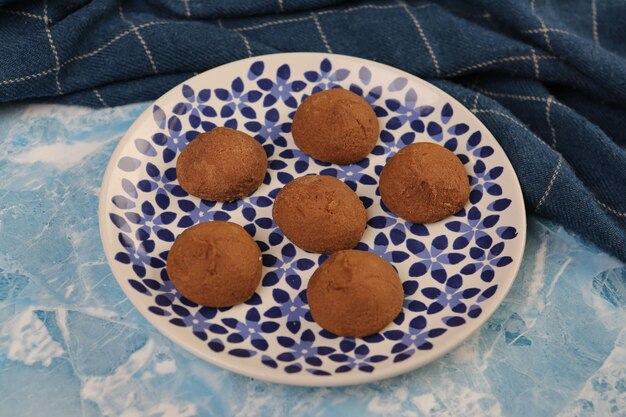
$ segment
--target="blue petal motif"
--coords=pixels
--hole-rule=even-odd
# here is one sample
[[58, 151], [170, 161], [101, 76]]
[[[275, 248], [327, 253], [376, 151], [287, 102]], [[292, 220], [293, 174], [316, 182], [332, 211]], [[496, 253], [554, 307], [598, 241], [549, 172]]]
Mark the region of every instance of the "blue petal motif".
[[446, 125], [451, 118], [453, 114], [453, 110], [450, 104], [446, 103], [442, 108], [441, 113], [441, 121]]
[[153, 118], [157, 125], [160, 129], [164, 129], [165, 127], [165, 123], [166, 117], [165, 113], [159, 106], [155, 105], [153, 107]]
[[250, 80], [254, 80], [264, 73], [264, 63], [261, 61], [255, 61], [251, 66], [248, 72], [248, 79]]
[[[505, 243], [519, 235], [515, 228], [504, 224], [504, 212], [512, 205], [499, 181], [505, 169], [490, 162], [495, 150], [483, 142], [480, 131], [471, 132], [469, 126], [457, 119], [451, 103], [437, 104], [437, 108], [418, 101], [418, 93], [403, 76], [386, 85], [373, 85], [372, 72], [365, 65], [352, 70], [337, 67], [331, 58], [326, 58], [308, 72], [282, 65], [265, 73], [264, 61], [256, 60], [245, 73], [232, 75], [231, 83], [220, 89], [199, 89], [183, 84], [178, 99], [165, 110], [155, 105], [150, 109], [155, 123], [153, 135], [132, 140], [133, 147], [146, 158], [119, 159], [118, 169], [141, 174], [133, 182], [122, 178], [120, 191], [109, 200], [117, 213], [108, 213], [116, 229], [121, 247], [114, 260], [133, 268], [128, 283], [136, 292], [152, 297], [155, 305], [148, 307], [152, 314], [166, 316], [172, 325], [185, 327], [214, 352], [245, 358], [257, 356], [264, 365], [279, 372], [324, 375], [345, 372], [374, 372], [377, 363], [402, 362], [419, 351], [434, 349], [434, 339], [482, 314], [479, 304], [496, 294], [495, 275], [494, 271], [514, 261], [505, 251]], [[373, 248], [361, 242], [356, 249], [374, 251], [393, 263], [405, 263], [409, 276], [403, 283], [404, 309], [393, 321], [404, 330], [393, 329], [361, 339], [339, 338], [324, 330], [311, 330], [307, 324], [313, 320], [306, 301], [306, 278], [328, 255], [301, 256], [268, 215], [281, 185], [292, 181], [294, 172], [304, 176], [314, 167], [314, 172], [337, 177], [361, 194], [364, 185], [376, 190], [383, 163], [369, 165], [371, 158], [348, 167], [319, 163], [290, 145], [293, 116], [298, 104], [312, 92], [340, 87], [340, 82], [371, 105], [377, 115], [388, 120], [372, 153], [383, 160], [416, 140], [435, 140], [456, 154], [466, 167], [471, 186], [470, 205], [445, 222], [446, 233], [433, 236], [428, 226], [409, 223], [392, 214], [376, 196], [360, 197], [366, 209], [383, 209], [367, 221], [375, 236]], [[227, 220], [233, 218], [245, 219], [244, 229], [259, 242], [265, 268], [262, 286], [272, 290], [263, 298], [256, 292], [244, 305], [245, 319], [221, 314], [229, 309], [202, 308], [181, 296], [170, 282], [165, 267], [168, 251], [156, 254], [154, 249], [176, 238], [167, 225], [185, 228], [206, 220]], [[234, 128], [243, 126], [263, 146], [268, 156], [270, 169], [263, 182], [274, 189], [263, 196], [255, 194], [235, 203], [212, 203], [191, 198], [176, 182], [175, 157], [202, 131], [212, 130], [216, 124]], [[390, 349], [378, 355], [372, 348], [376, 342], [378, 348], [390, 342]], [[383, 88], [398, 94], [391, 94], [402, 99], [383, 99]], [[426, 319], [437, 313], [446, 317], [429, 319], [442, 327], [434, 328]], [[147, 267], [155, 268], [160, 279], [149, 276]], [[276, 353], [266, 354], [272, 344], [280, 345]], [[332, 346], [319, 346], [321, 340]]]
[[488, 206], [489, 211], [496, 211], [500, 212], [505, 210], [509, 207], [512, 202], [510, 199], [503, 198], [505, 199], [500, 199], [495, 201]]
[[132, 172], [136, 170], [141, 164], [141, 162], [137, 159], [130, 157], [125, 156], [125, 157], [120, 158], [118, 162], [118, 167], [124, 171], [128, 172]]
[[405, 88], [408, 82], [407, 78], [402, 77], [398, 77], [400, 78], [396, 78], [393, 82], [389, 84], [388, 89], [390, 92], [400, 91]]
[[157, 153], [153, 146], [146, 140], [144, 139], [140, 139], [140, 138], [135, 140], [135, 145], [138, 151], [143, 154], [147, 156], [153, 157], [157, 155]]
[[367, 67], [363, 66], [359, 71], [359, 78], [362, 83], [366, 85], [368, 85], [371, 80], [371, 76], [372, 78], [371, 72]]
[[442, 133], [442, 129], [440, 125], [433, 121], [429, 122], [426, 129], [429, 136], [434, 140], [438, 142], [442, 140], [443, 137]]

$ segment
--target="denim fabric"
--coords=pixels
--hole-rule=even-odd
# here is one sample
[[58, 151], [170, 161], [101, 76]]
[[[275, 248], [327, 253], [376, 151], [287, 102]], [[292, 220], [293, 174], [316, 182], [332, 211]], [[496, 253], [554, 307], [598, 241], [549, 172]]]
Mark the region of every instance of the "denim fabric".
[[357, 56], [389, 64], [429, 80], [458, 98], [488, 126], [506, 151], [520, 179], [528, 210], [555, 221], [591, 240], [619, 258], [626, 261], [626, 31], [622, 30], [626, 14], [626, 4], [621, 0], [499, 0], [450, 0], [439, 2], [345, 2], [333, 0], [216, 0], [204, 2], [192, 0], [117, 1], [113, 0], [29, 1], [0, 0], [0, 101], [38, 100], [95, 106], [114, 106], [136, 101], [151, 100], [196, 73], [248, 56], [291, 51], [322, 51]]

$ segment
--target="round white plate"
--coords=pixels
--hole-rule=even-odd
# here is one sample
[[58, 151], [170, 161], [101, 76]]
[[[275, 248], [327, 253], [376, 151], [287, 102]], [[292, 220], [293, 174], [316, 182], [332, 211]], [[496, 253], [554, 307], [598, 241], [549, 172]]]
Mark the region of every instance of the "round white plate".
[[[348, 56], [314, 53], [291, 53], [256, 57], [224, 65], [191, 78], [162, 96], [139, 117], [118, 145], [105, 172], [100, 199], [99, 218], [104, 250], [117, 281], [137, 309], [161, 332], [186, 349], [205, 360], [241, 374], [281, 383], [317, 386], [355, 384], [381, 379], [407, 372], [436, 359], [457, 346], [488, 319], [505, 297], [519, 268], [525, 242], [526, 222], [522, 195], [515, 172], [497, 141], [476, 117], [453, 98], [423, 80], [389, 66]], [[394, 265], [403, 281], [405, 300], [403, 312], [381, 333], [362, 339], [339, 338], [321, 329], [311, 318], [305, 297], [309, 277], [326, 256], [303, 252], [284, 237], [271, 218], [271, 205], [279, 189], [294, 177], [309, 174], [334, 175], [353, 188], [365, 204], [370, 222], [358, 248], [379, 254]], [[231, 308], [202, 308], [181, 296], [170, 282], [164, 267], [171, 242], [187, 226], [216, 219], [238, 222], [255, 238], [263, 252], [263, 280], [252, 300]], [[470, 201], [460, 213], [431, 225], [416, 225], [397, 218], [380, 203], [377, 178], [386, 160], [407, 144], [424, 141], [439, 143], [454, 152], [464, 164], [472, 185]], [[228, 126], [249, 133], [263, 144], [270, 163], [264, 183], [252, 196], [233, 203], [212, 203], [187, 195], [176, 182], [175, 159], [190, 140], [215, 126]], [[341, 166], [321, 163], [301, 153], [291, 138], [291, 122], [297, 105], [314, 91], [342, 86], [364, 97], [375, 109], [381, 127], [380, 140], [370, 156], [358, 164]]]

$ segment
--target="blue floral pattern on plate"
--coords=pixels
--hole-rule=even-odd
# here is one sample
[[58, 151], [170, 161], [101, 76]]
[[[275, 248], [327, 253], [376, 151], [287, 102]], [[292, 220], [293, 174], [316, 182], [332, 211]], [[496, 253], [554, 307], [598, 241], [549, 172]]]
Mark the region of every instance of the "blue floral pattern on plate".
[[[507, 158], [487, 130], [460, 104], [425, 82], [388, 67], [362, 60], [323, 54], [288, 54], [261, 57], [230, 64], [190, 79], [158, 100], [129, 131], [112, 158], [103, 186], [101, 219], [104, 245], [117, 280], [141, 312], [164, 333], [203, 358], [242, 373], [281, 382], [310, 385], [329, 385], [364, 382], [411, 370], [447, 351], [483, 322], [494, 311], [511, 284], [523, 251], [525, 219], [519, 185]], [[361, 198], [368, 211], [368, 227], [357, 249], [373, 251], [391, 262], [402, 277], [405, 294], [404, 310], [383, 332], [363, 339], [340, 338], [321, 329], [312, 319], [306, 300], [306, 283], [317, 266], [328, 256], [303, 252], [284, 237], [271, 218], [271, 205], [281, 187], [295, 177], [308, 174], [332, 175], [346, 182]], [[243, 305], [218, 309], [199, 306], [183, 297], [170, 283], [165, 267], [169, 246], [182, 230], [202, 221], [229, 220], [241, 224], [257, 241], [263, 253], [264, 277], [255, 295]], [[456, 215], [430, 225], [413, 224], [398, 218], [380, 202], [377, 179], [386, 160], [406, 145], [421, 141], [438, 142], [457, 154], [467, 171], [472, 190], [469, 204]], [[233, 203], [211, 203], [188, 195], [176, 181], [175, 158], [199, 133], [219, 125], [245, 130], [263, 145], [270, 163], [264, 183], [253, 195]], [[364, 97], [376, 111], [381, 129], [380, 140], [370, 157], [356, 164], [342, 166], [327, 164], [306, 156], [296, 147], [291, 136], [292, 115], [300, 102], [315, 91], [342, 87]]]

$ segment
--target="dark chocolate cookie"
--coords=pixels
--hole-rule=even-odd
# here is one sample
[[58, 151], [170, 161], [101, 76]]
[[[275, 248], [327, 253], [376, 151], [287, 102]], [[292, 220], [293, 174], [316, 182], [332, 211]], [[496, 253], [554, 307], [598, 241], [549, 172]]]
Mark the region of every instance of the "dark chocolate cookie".
[[461, 210], [468, 200], [470, 187], [466, 171], [462, 164], [455, 154], [440, 145], [432, 143], [416, 143], [406, 147], [401, 150], [387, 162], [380, 175], [380, 194], [385, 205], [395, 214], [409, 221], [416, 223], [432, 223], [447, 217]]
[[365, 230], [367, 218], [366, 211], [362, 203], [358, 197], [346, 184], [334, 177], [321, 175], [315, 175], [296, 178], [288, 183], [278, 194], [273, 206], [273, 218], [287, 238], [302, 249], [312, 252], [327, 253], [343, 249], [353, 248], [360, 240]]
[[254, 293], [261, 279], [262, 266], [260, 249], [250, 235], [239, 225], [231, 222], [209, 221], [192, 226], [179, 235], [169, 251], [166, 268], [171, 281], [186, 298], [199, 304], [212, 307], [224, 307], [241, 303], [249, 299]]
[[207, 133], [201, 134], [186, 146], [178, 158], [176, 166], [177, 177], [182, 188], [190, 194], [206, 200], [223, 202], [235, 200], [247, 196], [253, 192], [262, 184], [267, 168], [267, 157], [263, 148], [255, 139], [244, 133], [229, 128], [217, 127]]
[[298, 108], [294, 117], [292, 132], [295, 143], [305, 153], [321, 161], [340, 164], [348, 164], [360, 161], [370, 153], [378, 140], [379, 130], [378, 120], [372, 108], [364, 99], [348, 90], [337, 88], [316, 93], [307, 98]]
[[307, 298], [313, 319], [323, 328], [339, 336], [352, 337], [364, 337], [382, 331], [400, 312], [403, 305], [404, 291], [397, 272], [389, 263], [376, 254], [355, 250], [347, 250], [334, 253], [315, 271], [309, 282], [307, 289]]

